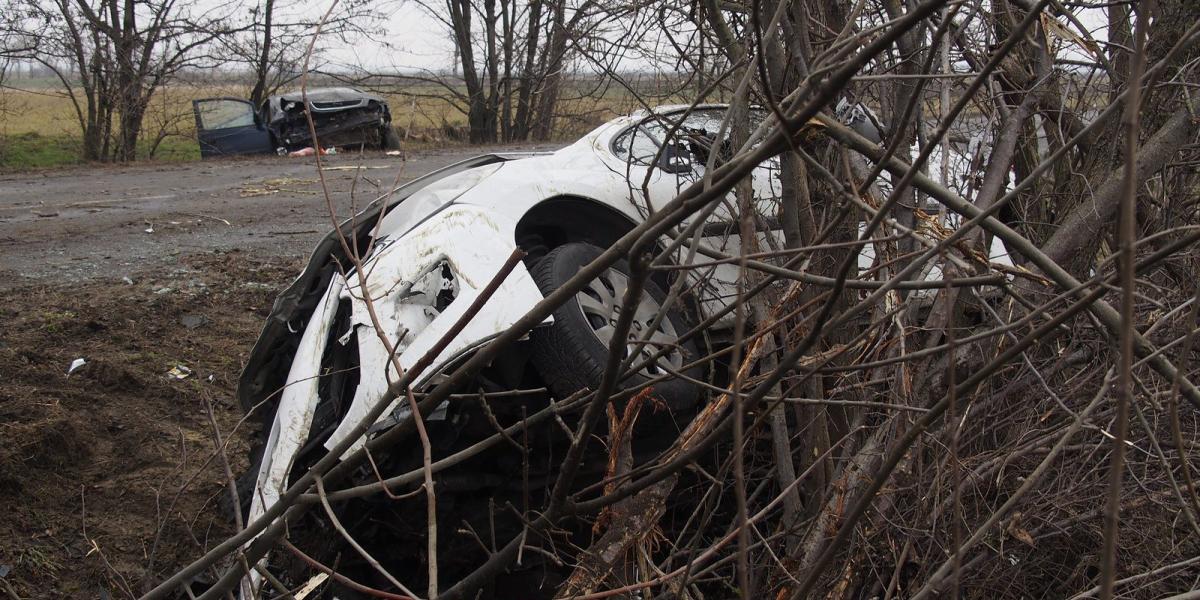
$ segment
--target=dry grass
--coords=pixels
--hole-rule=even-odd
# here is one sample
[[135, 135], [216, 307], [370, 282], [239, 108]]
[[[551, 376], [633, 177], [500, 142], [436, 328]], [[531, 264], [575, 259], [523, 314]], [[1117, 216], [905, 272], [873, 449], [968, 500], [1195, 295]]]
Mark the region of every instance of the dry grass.
[[[57, 87], [31, 87], [24, 89], [0, 89], [0, 135], [14, 135], [34, 133], [44, 136], [79, 135], [81, 130], [72, 102], [64, 89]], [[156, 128], [159, 123], [173, 122], [179, 134], [194, 135], [195, 125], [191, 115], [191, 102], [195, 99], [223, 96], [242, 98], [249, 96], [249, 87], [236, 85], [174, 85], [163, 89], [156, 93], [147, 116], [147, 127]], [[437, 98], [412, 98], [405, 94], [384, 94], [392, 110], [394, 122], [398, 125], [420, 129], [441, 127], [444, 122], [453, 125], [465, 125], [465, 119], [450, 102]]]

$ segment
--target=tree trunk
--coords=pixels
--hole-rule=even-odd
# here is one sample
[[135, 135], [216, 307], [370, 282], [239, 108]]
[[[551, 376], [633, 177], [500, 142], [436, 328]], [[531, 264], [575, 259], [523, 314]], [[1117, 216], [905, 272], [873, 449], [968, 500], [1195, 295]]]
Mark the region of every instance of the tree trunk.
[[486, 142], [495, 142], [499, 119], [500, 84], [499, 69], [499, 51], [497, 45], [497, 36], [496, 27], [499, 17], [495, 10], [496, 0], [484, 0], [486, 35], [486, 66], [488, 82], [487, 83], [488, 93], [486, 102], [485, 125], [484, 137]]
[[541, 92], [538, 98], [538, 104], [532, 127], [532, 137], [536, 140], [543, 141], [551, 139], [554, 117], [559, 97], [567, 38], [565, 24], [565, 0], [559, 0], [555, 6], [554, 22], [551, 31], [551, 39], [549, 44], [548, 59]]
[[501, 138], [505, 141], [512, 141], [512, 92], [513, 42], [513, 19], [512, 8], [510, 0], [501, 0], [504, 57], [503, 62], [503, 94], [501, 102], [502, 111], [501, 122]]
[[256, 108], [260, 106], [266, 97], [268, 86], [268, 80], [273, 37], [272, 27], [274, 0], [264, 0], [263, 7], [263, 32], [261, 52], [255, 70], [255, 84], [250, 96], [250, 101]]
[[533, 0], [530, 2], [528, 28], [525, 43], [526, 53], [523, 64], [520, 69], [521, 74], [518, 95], [516, 113], [512, 131], [512, 139], [517, 140], [523, 140], [527, 138], [530, 130], [531, 98], [535, 79], [534, 75], [538, 35], [541, 25], [542, 0]]
[[[448, 0], [449, 15], [463, 72], [462, 77], [467, 91], [469, 140], [473, 143], [483, 143], [494, 139], [494, 119], [489, 119], [487, 104], [482, 82], [479, 78], [475, 63], [472, 43], [471, 16], [472, 7], [469, 0]], [[493, 129], [489, 134], [489, 123]]]

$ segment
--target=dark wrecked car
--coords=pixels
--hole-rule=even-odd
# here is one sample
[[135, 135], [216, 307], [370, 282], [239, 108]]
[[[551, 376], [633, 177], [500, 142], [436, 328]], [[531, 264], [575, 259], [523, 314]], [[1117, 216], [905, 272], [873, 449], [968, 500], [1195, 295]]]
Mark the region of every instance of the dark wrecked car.
[[[298, 91], [269, 97], [259, 108], [245, 100], [228, 97], [193, 100], [193, 109], [202, 158], [248, 154], [284, 153], [314, 146], [305, 111], [304, 93]], [[338, 87], [309, 89], [307, 93], [308, 111], [312, 118], [321, 148], [350, 146], [392, 149], [398, 147], [400, 141], [391, 125], [391, 114], [387, 103], [382, 97], [351, 88]]]

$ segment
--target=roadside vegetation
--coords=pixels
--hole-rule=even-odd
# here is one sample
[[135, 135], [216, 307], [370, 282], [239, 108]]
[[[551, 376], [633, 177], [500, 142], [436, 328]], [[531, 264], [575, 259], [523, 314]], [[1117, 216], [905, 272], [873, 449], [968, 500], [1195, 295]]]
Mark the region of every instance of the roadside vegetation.
[[[650, 74], [616, 78], [571, 46], [573, 36], [598, 33], [596, 14], [541, 0], [519, 8], [507, 0], [422, 6], [436, 19], [444, 22], [452, 39], [462, 41], [444, 70], [366, 70], [357, 65], [329, 65], [319, 46], [308, 52], [313, 35], [381, 43], [388, 38], [383, 23], [400, 0], [358, 0], [336, 3], [324, 14], [296, 0], [235, 0], [214, 4], [199, 1], [124, 3], [115, 0], [69, 1], [13, 0], [0, 6], [0, 168], [27, 168], [86, 162], [129, 162], [137, 160], [186, 160], [197, 156], [184, 142], [195, 135], [190, 101], [219, 94], [249, 99], [256, 106], [272, 94], [299, 88], [301, 72], [311, 69], [308, 85], [353, 85], [389, 97], [394, 125], [403, 130], [402, 138], [417, 144], [543, 141], [573, 136], [650, 98], [680, 97], [678, 83], [688, 78], [644, 64]], [[488, 41], [476, 49], [474, 42], [482, 36]], [[618, 34], [610, 23], [602, 31]]]

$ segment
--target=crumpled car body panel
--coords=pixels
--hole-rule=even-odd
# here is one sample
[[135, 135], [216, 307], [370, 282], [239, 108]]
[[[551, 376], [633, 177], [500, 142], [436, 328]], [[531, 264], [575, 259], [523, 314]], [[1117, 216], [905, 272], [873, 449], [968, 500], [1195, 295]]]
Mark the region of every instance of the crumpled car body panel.
[[[324, 147], [359, 144], [372, 145], [382, 143], [379, 132], [381, 128], [390, 126], [391, 116], [387, 101], [380, 96], [349, 88], [318, 88], [307, 91], [307, 98], [313, 122], [320, 144]], [[267, 125], [277, 143], [289, 150], [312, 146], [312, 138], [303, 108], [305, 95], [297, 91], [270, 97], [265, 103], [264, 109]]]
[[369, 238], [380, 216], [401, 204], [416, 192], [436, 182], [473, 168], [529, 156], [529, 154], [490, 154], [468, 159], [422, 176], [378, 198], [359, 213], [343, 221], [337, 230], [332, 231], [319, 241], [304, 270], [275, 300], [270, 314], [252, 350], [239, 380], [238, 399], [245, 410], [269, 414], [286, 383], [285, 379], [305, 328], [337, 272], [339, 264], [349, 264], [338, 236], [352, 240]]

